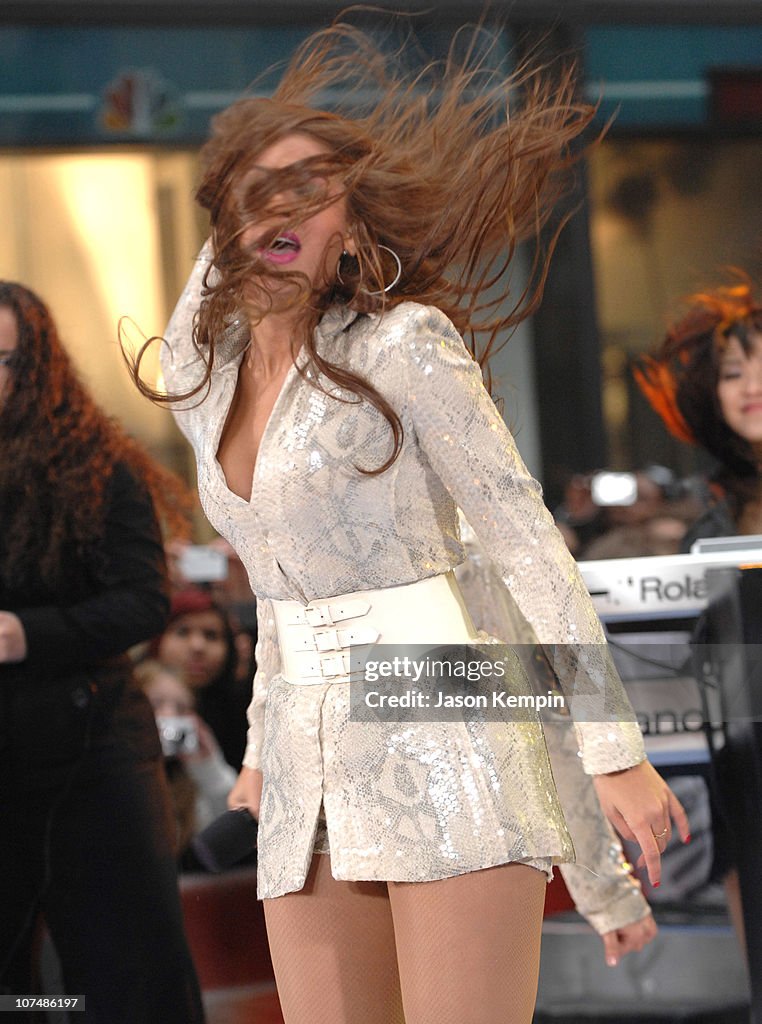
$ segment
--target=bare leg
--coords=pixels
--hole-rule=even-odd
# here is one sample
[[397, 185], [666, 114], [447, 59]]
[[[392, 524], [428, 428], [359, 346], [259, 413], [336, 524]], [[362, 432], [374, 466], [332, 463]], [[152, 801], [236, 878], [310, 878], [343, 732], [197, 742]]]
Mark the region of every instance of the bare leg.
[[541, 871], [521, 864], [507, 864], [441, 880], [418, 883], [388, 883], [397, 945], [406, 1024], [530, 1024], [535, 1003], [539, 965], [540, 938], [546, 878]]
[[403, 1021], [393, 926], [386, 883], [337, 881], [331, 876], [329, 855], [315, 855], [305, 886], [301, 891], [264, 901], [265, 918], [280, 1002], [286, 1024], [399, 1024]]

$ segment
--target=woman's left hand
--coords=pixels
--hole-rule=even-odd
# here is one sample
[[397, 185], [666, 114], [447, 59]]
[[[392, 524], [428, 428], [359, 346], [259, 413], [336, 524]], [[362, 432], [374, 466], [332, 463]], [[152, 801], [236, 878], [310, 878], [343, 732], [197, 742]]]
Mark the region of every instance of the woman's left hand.
[[651, 884], [656, 887], [660, 884], [661, 866], [660, 858], [671, 838], [673, 819], [683, 842], [688, 842], [690, 838], [689, 823], [683, 807], [650, 763], [646, 760], [639, 764], [619, 772], [593, 776], [593, 780], [602, 809], [611, 823], [623, 837], [639, 844]]
[[604, 956], [608, 966], [616, 966], [624, 955], [631, 952], [639, 951], [656, 937], [658, 928], [650, 911], [645, 917], [640, 920], [602, 934], [601, 938], [604, 946]]
[[0, 611], [0, 663], [22, 662], [27, 656], [27, 645], [25, 631], [20, 619], [12, 612]]

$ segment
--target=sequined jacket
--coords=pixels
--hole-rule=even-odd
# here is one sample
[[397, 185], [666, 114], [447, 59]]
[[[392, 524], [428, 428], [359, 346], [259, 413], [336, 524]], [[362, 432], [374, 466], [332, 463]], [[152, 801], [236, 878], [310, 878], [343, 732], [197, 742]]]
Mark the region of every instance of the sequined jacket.
[[[566, 715], [547, 715], [543, 722], [548, 751], [561, 804], [576, 852], [576, 863], [560, 864], [560, 871], [577, 909], [599, 934], [611, 931], [640, 920], [651, 911], [625, 857], [621, 843], [603, 813], [590, 777], [585, 775], [581, 764], [576, 733]], [[456, 569], [456, 576], [474, 622], [478, 628], [515, 645], [526, 645], [527, 650], [536, 643], [532, 630], [517, 608], [496, 567], [484, 550], [467, 521], [461, 516], [461, 536], [468, 558]]]
[[[405, 431], [401, 450], [391, 468], [378, 476], [360, 473], [385, 463], [393, 447], [389, 423], [376, 409], [314, 373], [302, 349], [284, 381], [261, 440], [248, 501], [230, 491], [216, 455], [249, 336], [245, 324], [233, 324], [217, 345], [208, 393], [175, 406], [176, 419], [197, 453], [199, 495], [209, 521], [239, 552], [259, 604], [259, 634], [246, 766], [259, 767], [268, 744], [263, 815], [274, 822], [270, 837], [290, 835], [281, 859], [292, 864], [271, 886], [260, 859], [260, 895], [300, 888], [306, 867], [304, 846], [320, 807], [346, 826], [342, 851], [330, 851], [336, 877], [378, 877], [372, 874], [344, 873], [344, 864], [368, 861], [380, 845], [384, 802], [358, 813], [351, 779], [370, 762], [369, 748], [355, 758], [338, 687], [293, 687], [283, 681], [269, 599], [313, 600], [356, 591], [392, 587], [451, 570], [464, 559], [456, 509], [459, 504], [500, 569], [517, 604], [543, 644], [556, 645], [562, 660], [572, 645], [582, 645], [586, 677], [584, 701], [588, 720], [578, 724], [585, 771], [599, 774], [629, 767], [645, 758], [641, 734], [606, 649], [602, 631], [578, 570], [542, 501], [540, 485], [527, 472], [511, 436], [482, 383], [481, 372], [451, 322], [439, 310], [407, 301], [382, 314], [360, 315], [345, 306], [330, 307], [316, 327], [316, 345], [323, 356], [370, 380], [398, 413]], [[524, 746], [520, 772], [505, 739], [479, 739], [495, 758], [493, 747], [500, 747], [501, 806], [485, 794], [478, 807], [478, 821], [490, 818], [502, 852], [478, 863], [478, 845], [458, 862], [457, 871], [544, 854], [566, 861], [574, 857], [545, 760], [526, 760], [539, 741], [530, 734], [513, 746]], [[200, 381], [202, 366], [192, 341], [192, 320], [198, 308], [208, 253], [203, 251], [166, 331], [162, 363], [167, 386], [176, 394]], [[299, 775], [298, 800], [276, 780]], [[341, 760], [333, 792], [324, 787], [326, 772]], [[418, 822], [408, 838], [424, 860]], [[511, 776], [523, 779], [510, 800], [505, 799]], [[569, 698], [575, 692], [575, 671], [566, 675]], [[442, 835], [441, 815], [433, 810], [437, 835]], [[375, 825], [364, 830], [365, 818], [375, 815]], [[465, 746], [454, 758], [470, 757]], [[377, 737], [387, 751], [389, 736]]]

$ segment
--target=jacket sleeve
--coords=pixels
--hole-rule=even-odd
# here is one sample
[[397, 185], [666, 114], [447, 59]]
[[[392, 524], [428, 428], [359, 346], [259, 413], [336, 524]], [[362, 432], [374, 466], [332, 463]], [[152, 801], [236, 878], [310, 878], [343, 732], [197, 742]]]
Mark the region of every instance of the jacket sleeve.
[[135, 644], [153, 637], [162, 631], [168, 614], [169, 601], [165, 559], [159, 530], [150, 496], [123, 464], [117, 464], [110, 482], [103, 543], [105, 564], [101, 583], [92, 595], [69, 605], [52, 605], [16, 610], [25, 630], [28, 652], [25, 665], [46, 675], [63, 673], [87, 667], [122, 653]]
[[[544, 733], [559, 798], [576, 853], [576, 864], [559, 866], [577, 909], [598, 933], [603, 933], [638, 921], [650, 912], [639, 883], [632, 875], [620, 842], [605, 818], [590, 778], [584, 771], [580, 759], [576, 734], [568, 718], [548, 715], [543, 718]], [[526, 645], [527, 652], [536, 642], [531, 628], [518, 610], [493, 563], [483, 550], [469, 524], [461, 516], [461, 536], [467, 557], [455, 572], [470, 614], [477, 627], [512, 645]]]
[[639, 883], [632, 875], [620, 842], [602, 812], [593, 784], [581, 766], [575, 732], [568, 721], [544, 722], [545, 735], [558, 795], [575, 849], [576, 863], [560, 865], [560, 869], [576, 908], [599, 934], [639, 921], [651, 912]]
[[257, 640], [255, 652], [256, 670], [254, 678], [252, 699], [247, 712], [248, 724], [247, 745], [243, 761], [245, 768], [260, 769], [266, 703], [268, 688], [272, 678], [281, 671], [280, 655], [271, 601], [267, 599], [262, 598], [257, 600]]
[[[160, 360], [165, 386], [169, 394], [181, 394], [190, 390], [202, 380], [205, 368], [202, 357], [194, 342], [194, 331], [195, 319], [201, 304], [205, 276], [211, 261], [211, 243], [208, 239], [195, 259], [191, 272], [166, 328], [160, 351]], [[179, 427], [191, 444], [196, 447], [198, 430], [203, 430], [204, 421], [196, 412], [204, 398], [203, 391], [186, 401], [173, 402], [171, 408]]]
[[524, 466], [511, 435], [483, 385], [480, 368], [450, 321], [437, 308], [420, 306], [414, 308], [411, 330], [398, 340], [407, 374], [406, 414], [426, 458], [472, 526], [484, 548], [495, 561], [516, 604], [550, 658], [579, 731], [584, 768], [590, 775], [611, 772], [638, 764], [645, 756], [641, 733], [607, 647], [603, 631], [577, 567], [542, 500], [541, 488]]

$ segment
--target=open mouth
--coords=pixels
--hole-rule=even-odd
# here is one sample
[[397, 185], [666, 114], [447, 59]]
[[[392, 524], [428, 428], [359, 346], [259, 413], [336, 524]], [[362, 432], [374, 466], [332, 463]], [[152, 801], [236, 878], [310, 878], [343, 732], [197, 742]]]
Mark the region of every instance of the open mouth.
[[265, 248], [260, 249], [260, 255], [270, 262], [278, 264], [286, 264], [297, 258], [301, 249], [301, 243], [299, 237], [293, 232], [287, 231], [280, 234]]

